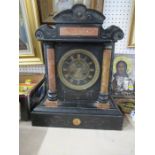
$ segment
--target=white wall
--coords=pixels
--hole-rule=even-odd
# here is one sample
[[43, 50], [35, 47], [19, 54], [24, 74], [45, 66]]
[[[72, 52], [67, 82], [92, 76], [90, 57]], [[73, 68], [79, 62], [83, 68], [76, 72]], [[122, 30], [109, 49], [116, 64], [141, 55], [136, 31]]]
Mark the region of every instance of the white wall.
[[121, 28], [123, 31], [125, 35], [124, 38], [116, 43], [115, 49], [115, 53], [126, 54], [134, 54], [135, 52], [134, 48], [127, 48], [128, 36], [128, 34], [129, 30], [132, 11], [133, 0], [104, 0], [104, 9], [103, 14], [104, 14], [106, 18], [104, 23], [103, 26], [105, 28], [111, 25], [115, 25]]

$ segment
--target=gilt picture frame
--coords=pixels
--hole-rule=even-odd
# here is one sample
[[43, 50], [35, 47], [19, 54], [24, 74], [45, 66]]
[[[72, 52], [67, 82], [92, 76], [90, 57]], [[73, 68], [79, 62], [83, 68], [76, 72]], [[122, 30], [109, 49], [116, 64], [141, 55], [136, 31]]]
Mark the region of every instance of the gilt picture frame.
[[43, 61], [42, 48], [41, 43], [36, 40], [35, 36], [35, 32], [36, 30], [39, 26], [40, 25], [39, 20], [38, 10], [37, 5], [37, 1], [35, 0], [19, 0], [19, 65], [32, 65], [41, 64], [45, 63]]
[[51, 23], [53, 22], [53, 19], [54, 15], [55, 15], [61, 11], [65, 10], [66, 9], [70, 9], [73, 5], [78, 3], [86, 5], [87, 8], [98, 10], [99, 12], [103, 13], [104, 0], [37, 0], [38, 7], [39, 11], [40, 21], [42, 24]]
[[128, 48], [134, 48], [135, 46], [135, 1], [133, 0], [133, 5], [132, 3], [133, 7], [132, 5], [131, 15], [130, 24], [128, 36]]
[[116, 54], [114, 55], [113, 70], [112, 79], [111, 83], [112, 91], [113, 96], [122, 97], [133, 96], [135, 91], [135, 56], [132, 54]]

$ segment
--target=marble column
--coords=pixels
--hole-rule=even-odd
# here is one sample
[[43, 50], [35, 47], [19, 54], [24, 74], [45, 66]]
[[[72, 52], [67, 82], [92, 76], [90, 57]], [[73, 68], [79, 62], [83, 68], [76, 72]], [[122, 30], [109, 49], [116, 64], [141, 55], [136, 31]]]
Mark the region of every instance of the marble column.
[[103, 52], [102, 68], [101, 82], [100, 91], [98, 98], [98, 99], [95, 105], [97, 105], [95, 106], [102, 109], [106, 109], [110, 108], [110, 106], [108, 98], [109, 94], [109, 84], [110, 74], [111, 58], [112, 50], [112, 46], [106, 46]]
[[54, 46], [48, 46], [50, 45], [46, 46], [47, 58], [47, 64], [48, 80], [48, 94], [47, 99], [45, 103], [46, 106], [50, 106], [52, 107], [57, 105], [57, 101], [56, 86], [56, 81], [55, 66], [55, 51], [53, 47]]

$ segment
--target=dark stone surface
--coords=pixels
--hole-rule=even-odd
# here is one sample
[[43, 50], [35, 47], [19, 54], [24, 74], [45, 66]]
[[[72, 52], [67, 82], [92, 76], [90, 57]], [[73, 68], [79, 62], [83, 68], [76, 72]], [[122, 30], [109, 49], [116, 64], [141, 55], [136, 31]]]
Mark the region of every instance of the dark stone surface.
[[[99, 94], [101, 82], [102, 62], [104, 49], [108, 47], [112, 48], [111, 52], [112, 52], [110, 75], [110, 80], [111, 78], [113, 61], [114, 49], [114, 45], [118, 40], [122, 39], [124, 35], [122, 30], [118, 27], [113, 25], [108, 28], [104, 29], [102, 28], [102, 24], [105, 18], [102, 14], [94, 10], [88, 9], [83, 5], [79, 4], [72, 7], [72, 9], [67, 10], [63, 11], [55, 16], [55, 24], [51, 25], [46, 24], [39, 27], [35, 34], [37, 39], [43, 42], [44, 46], [44, 52], [46, 67], [46, 80], [48, 80], [47, 65], [47, 47], [52, 46], [55, 51], [56, 76], [57, 96], [61, 103], [57, 108], [48, 108], [43, 105], [43, 102], [35, 108], [32, 112], [32, 125], [39, 126], [63, 127], [84, 128], [104, 129], [121, 130], [123, 118], [122, 114], [115, 103], [111, 100], [110, 95], [111, 95], [110, 88], [110, 81], [109, 84], [109, 92], [110, 93], [99, 96]], [[60, 59], [64, 54], [70, 50], [79, 48], [87, 50], [93, 54], [97, 59], [101, 68], [99, 77], [95, 84], [83, 91], [79, 91], [73, 90], [63, 85], [63, 84], [58, 76], [58, 72], [57, 67]], [[74, 27], [83, 28], [87, 27], [94, 28], [92, 27], [98, 28], [99, 32], [98, 36], [91, 36], [87, 35], [83, 36], [76, 35], [74, 36], [70, 35], [66, 36], [60, 36], [60, 27]], [[94, 107], [94, 104], [99, 97], [99, 100], [103, 100], [109, 102], [111, 107], [110, 109], [104, 110], [98, 109]], [[82, 123], [78, 126], [74, 126], [72, 122], [74, 118], [79, 118]]]
[[53, 19], [54, 19], [54, 23], [59, 24], [60, 24], [64, 23], [65, 20], [65, 23], [69, 24], [74, 24], [78, 23], [83, 24], [87, 23], [88, 24], [92, 24], [96, 23], [98, 24], [102, 24], [105, 18], [105, 16], [101, 13], [95, 10], [86, 8], [87, 7], [81, 4], [77, 4], [75, 5], [70, 9], [65, 10], [57, 14]]
[[[124, 36], [124, 34], [122, 30], [118, 27], [113, 25], [105, 29], [103, 29], [102, 25], [105, 18], [104, 15], [99, 12], [95, 10], [89, 9], [87, 9], [84, 5], [80, 4], [81, 5], [76, 5], [71, 9], [66, 10], [61, 12], [54, 17], [55, 21], [55, 24], [51, 25], [49, 25], [45, 24], [40, 26], [37, 30], [35, 34], [37, 39], [42, 41], [46, 41], [61, 42], [59, 41], [68, 42], [93, 42], [108, 43], [115, 42], [122, 39]], [[82, 36], [73, 37], [69, 36], [69, 37], [60, 36], [60, 28], [63, 27], [67, 27], [65, 26], [78, 27], [98, 27], [99, 31], [99, 35], [98, 37]]]
[[[32, 111], [31, 116], [32, 121], [32, 125], [36, 126], [40, 126], [59, 127], [82, 128], [101, 129], [122, 130], [123, 116], [122, 114], [118, 108], [112, 100], [110, 100], [111, 102], [112, 107], [111, 108], [106, 110], [98, 109], [94, 108], [92, 103], [85, 103], [81, 101], [82, 102], [76, 103], [76, 104], [72, 102], [70, 103], [60, 104], [62, 105], [55, 108], [50, 108], [46, 107], [43, 105], [44, 101]], [[80, 119], [82, 123], [78, 126], [74, 126], [72, 122], [74, 118], [78, 118]]]
[[[56, 127], [62, 127], [77, 128], [81, 128], [98, 129], [117, 130], [121, 130], [122, 128], [123, 118], [122, 116], [106, 115], [91, 115], [91, 112], [89, 115], [83, 114], [73, 114], [69, 112], [67, 113], [57, 113], [37, 112], [33, 112], [32, 116], [32, 124], [33, 126], [37, 126]], [[80, 119], [81, 123], [79, 126], [76, 126], [71, 122], [76, 118]]]

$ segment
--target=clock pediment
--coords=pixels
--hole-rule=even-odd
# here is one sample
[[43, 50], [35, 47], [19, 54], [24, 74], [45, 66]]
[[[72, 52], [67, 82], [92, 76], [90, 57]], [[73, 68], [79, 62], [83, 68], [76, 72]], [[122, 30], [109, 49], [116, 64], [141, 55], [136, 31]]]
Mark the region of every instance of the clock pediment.
[[47, 25], [47, 24], [41, 26], [37, 29], [35, 34], [37, 39], [43, 41], [63, 41], [68, 42], [72, 41], [93, 42], [115, 42], [122, 39], [124, 35], [123, 31], [118, 27], [114, 25], [109, 27], [105, 29], [104, 30], [102, 26], [104, 19], [105, 21], [105, 16], [101, 13], [95, 10], [89, 9], [85, 6], [81, 4], [76, 4], [70, 9], [68, 9], [57, 14], [54, 18], [55, 22], [51, 25]]
[[102, 24], [105, 18], [105, 16], [101, 13], [95, 10], [86, 8], [87, 7], [81, 4], [77, 4], [75, 5], [70, 9], [68, 9], [57, 14], [54, 18], [54, 23], [61, 24], [65, 23], [66, 24], [91, 24], [95, 23], [98, 24]]

